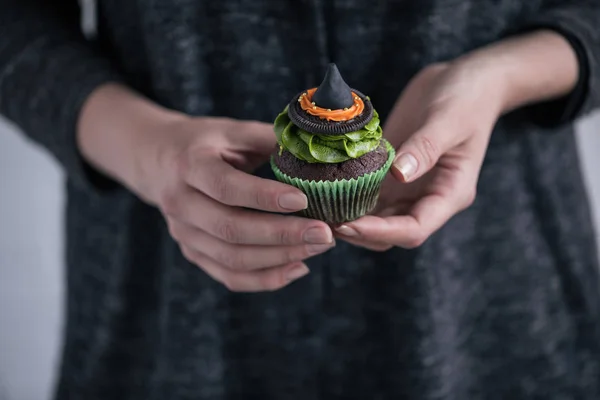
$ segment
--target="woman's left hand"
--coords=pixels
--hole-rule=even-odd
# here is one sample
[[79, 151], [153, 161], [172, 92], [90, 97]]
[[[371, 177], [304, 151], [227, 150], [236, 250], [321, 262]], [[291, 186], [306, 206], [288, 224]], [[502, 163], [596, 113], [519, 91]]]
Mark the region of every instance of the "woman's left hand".
[[448, 64], [438, 64], [426, 68], [409, 83], [391, 113], [384, 127], [384, 135], [398, 150], [390, 175], [384, 183], [377, 208], [373, 214], [337, 227], [337, 235], [349, 242], [375, 250], [385, 250], [393, 246], [412, 248], [420, 245], [452, 217], [466, 208], [474, 201], [478, 177], [493, 128], [501, 114], [525, 105], [558, 98], [571, 93], [579, 78], [579, 63], [574, 49], [562, 35], [552, 30], [541, 30], [499, 41], [474, 51]]
[[456, 62], [451, 64], [437, 64], [426, 68], [411, 81], [397, 102], [384, 127], [384, 135], [398, 151], [389, 175], [383, 185], [378, 206], [372, 214], [336, 228], [337, 236], [351, 243], [372, 249], [382, 251], [394, 246], [413, 248], [420, 245], [453, 216], [472, 204], [475, 198], [477, 180], [492, 130], [503, 109], [503, 86], [498, 78], [484, 73], [486, 69], [473, 66], [469, 63]]

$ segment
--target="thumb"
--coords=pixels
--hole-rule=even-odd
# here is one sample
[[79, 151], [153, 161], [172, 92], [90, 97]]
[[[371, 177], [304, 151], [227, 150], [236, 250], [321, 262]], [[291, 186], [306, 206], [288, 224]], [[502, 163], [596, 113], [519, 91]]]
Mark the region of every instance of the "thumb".
[[425, 174], [435, 166], [441, 156], [453, 146], [454, 141], [448, 129], [443, 129], [437, 124], [430, 123], [424, 126], [409, 137], [396, 151], [396, 156], [393, 162], [392, 171], [396, 178], [404, 182], [411, 182]]

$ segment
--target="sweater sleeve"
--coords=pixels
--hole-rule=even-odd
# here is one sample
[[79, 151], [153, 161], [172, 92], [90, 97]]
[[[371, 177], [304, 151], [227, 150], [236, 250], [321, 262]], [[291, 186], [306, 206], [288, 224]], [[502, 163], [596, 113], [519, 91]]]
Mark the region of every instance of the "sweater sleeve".
[[0, 113], [17, 125], [33, 141], [47, 149], [64, 168], [68, 178], [78, 184], [97, 189], [108, 182], [90, 169], [81, 157], [76, 144], [76, 128], [79, 112], [85, 100], [95, 88], [104, 83], [121, 81], [119, 74], [95, 49], [92, 43], [84, 37], [80, 23], [80, 11], [77, 0], [50, 1], [46, 0], [0, 0]]
[[571, 93], [562, 98], [534, 105], [529, 108], [535, 121], [541, 125], [554, 126], [572, 122], [581, 117], [585, 116], [600, 106], [600, 0], [545, 0], [539, 13], [519, 27], [519, 31], [538, 29], [551, 29], [564, 36], [572, 46], [578, 58], [579, 64], [579, 78], [575, 88]]

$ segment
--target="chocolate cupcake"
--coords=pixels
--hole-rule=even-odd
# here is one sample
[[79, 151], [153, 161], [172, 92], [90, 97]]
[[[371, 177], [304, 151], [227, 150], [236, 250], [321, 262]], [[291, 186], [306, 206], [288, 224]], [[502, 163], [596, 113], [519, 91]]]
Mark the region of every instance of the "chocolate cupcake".
[[354, 220], [370, 212], [376, 206], [382, 181], [389, 170], [395, 154], [393, 147], [383, 138], [379, 117], [372, 105], [369, 97], [350, 87], [345, 83], [335, 64], [330, 64], [321, 86], [297, 94], [275, 120], [274, 129], [279, 146], [271, 158], [271, 166], [278, 180], [292, 185], [303, 191], [308, 196], [308, 208], [302, 212], [304, 216], [325, 221], [331, 224], [338, 224]]

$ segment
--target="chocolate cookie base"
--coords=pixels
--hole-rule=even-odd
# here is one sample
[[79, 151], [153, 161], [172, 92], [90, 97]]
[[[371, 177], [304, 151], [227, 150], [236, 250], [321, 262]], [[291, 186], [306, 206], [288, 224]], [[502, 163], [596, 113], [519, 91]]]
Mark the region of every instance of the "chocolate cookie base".
[[338, 163], [309, 163], [299, 159], [285, 149], [280, 156], [278, 148], [274, 156], [274, 162], [281, 171], [289, 176], [311, 181], [331, 181], [355, 178], [375, 171], [381, 168], [386, 162], [388, 158], [388, 153], [383, 141], [376, 149], [358, 158]]

